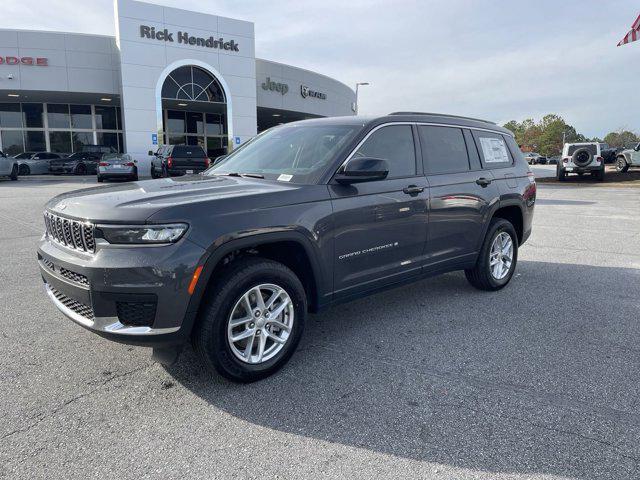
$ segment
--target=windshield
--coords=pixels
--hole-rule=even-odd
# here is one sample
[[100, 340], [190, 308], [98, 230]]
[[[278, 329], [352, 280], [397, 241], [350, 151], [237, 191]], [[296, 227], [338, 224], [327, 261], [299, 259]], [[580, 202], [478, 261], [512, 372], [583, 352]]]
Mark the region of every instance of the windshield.
[[292, 125], [278, 127], [263, 133], [245, 146], [235, 151], [208, 170], [205, 175], [245, 174], [300, 184], [312, 184], [316, 182], [337, 153], [355, 134], [361, 127], [354, 125]]

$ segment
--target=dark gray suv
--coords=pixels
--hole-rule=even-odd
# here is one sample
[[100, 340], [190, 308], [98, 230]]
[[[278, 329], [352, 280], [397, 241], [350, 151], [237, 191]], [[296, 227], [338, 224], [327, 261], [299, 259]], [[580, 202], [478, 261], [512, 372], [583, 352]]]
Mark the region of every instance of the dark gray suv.
[[537, 184], [509, 131], [486, 121], [436, 114], [399, 113], [377, 118], [350, 117], [311, 120], [277, 126], [221, 160], [202, 174], [87, 189], [58, 196], [47, 204], [44, 216], [46, 231], [37, 253], [47, 295], [64, 314], [79, 324], [111, 340], [154, 347], [154, 356], [164, 363], [173, 361], [184, 343], [190, 340], [206, 365], [235, 381], [254, 381], [277, 371], [291, 357], [302, 335], [307, 313], [435, 274], [463, 269], [472, 286], [485, 290], [499, 290], [510, 281], [516, 266], [518, 249], [530, 235]]

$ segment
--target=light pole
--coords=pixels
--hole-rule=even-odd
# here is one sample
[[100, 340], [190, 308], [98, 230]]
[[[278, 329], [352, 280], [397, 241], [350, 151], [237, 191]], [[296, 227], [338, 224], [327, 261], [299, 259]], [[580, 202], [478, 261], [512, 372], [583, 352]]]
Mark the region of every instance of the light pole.
[[358, 95], [359, 87], [362, 86], [366, 86], [370, 84], [367, 82], [359, 82], [354, 86], [356, 86], [355, 93], [355, 114], [358, 115]]

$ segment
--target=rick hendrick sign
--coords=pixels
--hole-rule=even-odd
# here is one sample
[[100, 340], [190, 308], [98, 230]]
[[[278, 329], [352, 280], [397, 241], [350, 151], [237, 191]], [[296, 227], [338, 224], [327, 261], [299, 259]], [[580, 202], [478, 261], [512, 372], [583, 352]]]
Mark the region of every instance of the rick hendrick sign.
[[[239, 52], [239, 47], [235, 40], [225, 41], [224, 38], [214, 39], [212, 35], [208, 38], [190, 36], [187, 32], [178, 31], [175, 37], [178, 43], [216, 49], [229, 50]], [[157, 31], [156, 28], [144, 25], [140, 25], [140, 37], [150, 39], [161, 41], [174, 43], [174, 33], [165, 28]]]

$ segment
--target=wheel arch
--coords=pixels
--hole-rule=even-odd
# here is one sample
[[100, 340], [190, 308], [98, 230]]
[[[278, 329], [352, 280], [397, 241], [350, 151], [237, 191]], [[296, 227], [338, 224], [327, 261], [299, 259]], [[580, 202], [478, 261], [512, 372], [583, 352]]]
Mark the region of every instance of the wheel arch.
[[277, 261], [285, 265], [293, 271], [304, 285], [310, 311], [314, 312], [318, 310], [322, 304], [323, 292], [327, 291], [316, 249], [312, 244], [302, 233], [293, 231], [283, 231], [257, 234], [227, 241], [218, 246], [210, 248], [203, 258], [202, 264], [203, 268], [196, 288], [189, 303], [188, 311], [195, 312], [199, 310], [208, 290], [214, 285], [217, 274], [237, 259], [252, 255], [259, 256]]

